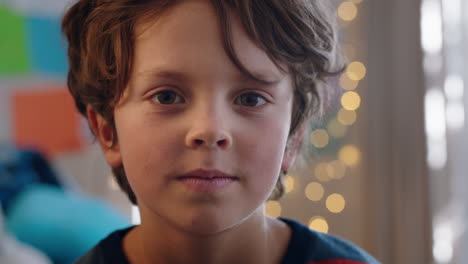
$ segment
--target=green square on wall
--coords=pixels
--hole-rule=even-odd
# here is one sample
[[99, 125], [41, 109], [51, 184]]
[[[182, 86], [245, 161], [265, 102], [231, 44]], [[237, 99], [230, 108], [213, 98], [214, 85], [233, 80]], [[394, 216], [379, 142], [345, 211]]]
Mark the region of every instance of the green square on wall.
[[25, 30], [25, 19], [20, 15], [9, 9], [4, 6], [0, 5], [0, 75], [4, 75], [27, 72], [30, 69], [26, 43]]

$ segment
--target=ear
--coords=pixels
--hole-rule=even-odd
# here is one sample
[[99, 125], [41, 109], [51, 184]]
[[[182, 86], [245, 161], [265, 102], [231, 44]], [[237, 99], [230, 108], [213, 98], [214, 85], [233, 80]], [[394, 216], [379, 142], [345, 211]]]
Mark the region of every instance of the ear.
[[282, 163], [281, 168], [282, 171], [287, 171], [291, 168], [294, 163], [295, 160], [304, 134], [306, 129], [306, 123], [308, 122], [304, 122], [290, 139], [285, 149], [285, 153], [284, 154]]
[[103, 152], [108, 164], [113, 167], [117, 167], [122, 165], [122, 160], [118, 140], [113, 141], [116, 136], [114, 130], [111, 124], [106, 121], [103, 116], [98, 113], [89, 105], [87, 105], [87, 115], [89, 124], [93, 132], [96, 137]]

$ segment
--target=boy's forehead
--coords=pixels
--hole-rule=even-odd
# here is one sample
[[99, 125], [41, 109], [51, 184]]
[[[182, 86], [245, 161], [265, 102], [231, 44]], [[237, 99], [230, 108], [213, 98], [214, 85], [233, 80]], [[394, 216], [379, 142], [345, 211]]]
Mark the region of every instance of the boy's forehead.
[[[134, 73], [141, 76], [159, 73], [181, 73], [179, 65], [194, 63], [199, 64], [214, 62], [215, 54], [222, 53], [229, 62], [235, 68], [238, 79], [250, 79], [246, 75], [239, 72], [230, 59], [224, 48], [223, 38], [218, 16], [210, 1], [194, 0], [187, 0], [175, 5], [156, 16], [149, 17], [136, 24], [135, 31], [136, 35], [135, 44], [135, 58]], [[286, 75], [282, 70], [278, 68], [263, 50], [254, 42], [250, 39], [236, 14], [230, 13], [230, 19], [232, 44], [235, 52], [242, 64], [255, 76], [262, 80], [273, 82], [280, 80]], [[153, 51], [154, 60], [148, 60], [148, 51]], [[207, 56], [206, 50], [214, 56]], [[183, 65], [187, 67], [191, 65]]]
[[[138, 77], [145, 79], [152, 79], [152, 78], [164, 80], [175, 80], [179, 81], [183, 83], [192, 83], [196, 82], [196, 78], [195, 78], [188, 73], [183, 71], [180, 71], [169, 65], [164, 66], [146, 70], [136, 73]], [[257, 80], [251, 76], [246, 74], [239, 71], [231, 76], [230, 80], [235, 83], [239, 83], [256, 85], [274, 85], [279, 83], [287, 76], [285, 75], [279, 76], [274, 73], [270, 72], [251, 72], [253, 76], [257, 77]]]

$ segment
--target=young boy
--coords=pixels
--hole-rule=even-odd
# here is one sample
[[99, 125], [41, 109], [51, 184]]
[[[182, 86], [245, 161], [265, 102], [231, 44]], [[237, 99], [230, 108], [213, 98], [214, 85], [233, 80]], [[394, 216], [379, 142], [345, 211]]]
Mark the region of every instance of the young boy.
[[134, 204], [138, 205], [141, 215], [141, 225], [113, 233], [75, 263], [247, 263], [300, 263], [345, 264], [378, 263], [374, 259], [357, 247], [333, 236], [312, 231], [295, 221], [286, 219], [273, 219], [264, 215], [263, 203], [273, 195], [281, 196], [281, 177], [293, 163], [306, 123], [318, 101], [317, 83], [337, 73], [333, 61], [336, 43], [335, 28], [318, 0], [184, 0], [79, 0], [67, 13], [62, 24], [69, 43], [70, 68], [68, 85], [79, 110], [87, 119], [119, 184]]

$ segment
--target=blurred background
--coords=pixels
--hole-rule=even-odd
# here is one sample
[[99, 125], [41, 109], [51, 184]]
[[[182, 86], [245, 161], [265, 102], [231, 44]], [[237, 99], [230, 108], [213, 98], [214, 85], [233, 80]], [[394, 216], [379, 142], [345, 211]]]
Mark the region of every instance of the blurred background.
[[[324, 101], [324, 115], [314, 120], [312, 132], [307, 138], [312, 157], [286, 176], [286, 195], [280, 202], [270, 201], [265, 204], [268, 215], [295, 218], [313, 229], [338, 235], [358, 244], [384, 263], [413, 264], [445, 263], [462, 264], [468, 261], [468, 127], [465, 121], [468, 98], [465, 94], [468, 77], [468, 16], [468, 2], [461, 0], [334, 0], [341, 33], [342, 47], [349, 60], [349, 66], [341, 76], [327, 85], [341, 92], [328, 93]], [[60, 33], [60, 18], [73, 0], [0, 0], [0, 203], [3, 212], [0, 216], [0, 263], [70, 263], [111, 231], [139, 221], [138, 211], [133, 208], [112, 180], [111, 173], [91, 135], [85, 121], [76, 113], [72, 99], [66, 88], [66, 45]]]

